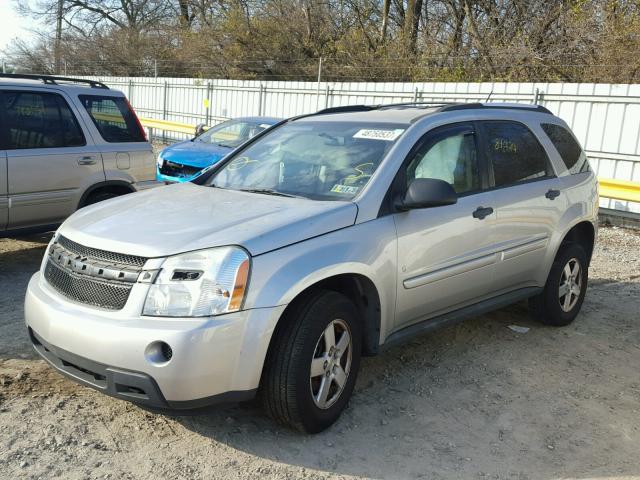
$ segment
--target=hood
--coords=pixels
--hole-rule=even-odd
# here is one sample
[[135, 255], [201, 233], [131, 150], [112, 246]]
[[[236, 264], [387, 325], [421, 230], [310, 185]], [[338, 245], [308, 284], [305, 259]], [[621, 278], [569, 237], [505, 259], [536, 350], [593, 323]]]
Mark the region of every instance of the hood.
[[318, 201], [235, 191], [184, 183], [155, 188], [142, 192], [130, 194], [83, 208], [75, 213], [64, 222], [58, 231], [64, 236], [83, 245], [104, 250], [147, 257], [161, 257], [198, 249], [227, 245], [239, 245], [256, 255], [355, 224], [357, 206], [350, 202]]
[[166, 148], [162, 151], [161, 156], [164, 160], [191, 166], [204, 168], [215, 163], [234, 149], [204, 142], [194, 141], [184, 141], [172, 145]]

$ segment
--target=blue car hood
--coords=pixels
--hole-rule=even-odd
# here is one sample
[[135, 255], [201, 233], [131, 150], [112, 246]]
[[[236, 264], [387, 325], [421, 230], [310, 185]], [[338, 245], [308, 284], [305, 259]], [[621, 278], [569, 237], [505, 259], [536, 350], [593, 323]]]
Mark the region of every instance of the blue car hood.
[[160, 156], [165, 160], [190, 166], [203, 168], [215, 163], [234, 149], [230, 148], [198, 141], [186, 141], [174, 144], [164, 149]]

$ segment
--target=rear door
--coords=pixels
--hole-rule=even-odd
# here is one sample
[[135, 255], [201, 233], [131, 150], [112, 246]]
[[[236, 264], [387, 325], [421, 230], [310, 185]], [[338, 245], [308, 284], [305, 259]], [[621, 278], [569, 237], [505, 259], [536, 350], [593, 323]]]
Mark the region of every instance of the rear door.
[[[0, 231], [5, 230], [8, 222], [8, 207], [9, 207], [7, 191], [7, 170], [6, 153], [4, 150], [0, 150]], [[0, 123], [0, 129], [2, 129], [2, 125]], [[2, 135], [0, 130], [0, 139]]]
[[398, 272], [396, 328], [400, 328], [482, 300], [491, 290], [496, 258], [493, 242], [493, 232], [496, 216], [493, 210], [493, 193], [485, 190], [486, 180], [474, 125], [470, 123], [459, 123], [438, 128], [428, 133], [417, 144], [404, 167], [407, 185], [415, 178], [436, 178], [449, 182], [459, 195], [457, 204], [445, 206], [411, 210], [394, 214], [398, 240]]
[[560, 183], [553, 170], [546, 152], [532, 131], [523, 123], [512, 121], [481, 121], [479, 125], [489, 168], [489, 181], [492, 189], [496, 220], [495, 235], [498, 258], [495, 271], [494, 290], [496, 294], [536, 285], [545, 257], [549, 242], [566, 204], [566, 197], [562, 194]]
[[76, 209], [82, 192], [90, 185], [104, 181], [104, 172], [100, 155], [84, 132], [75, 114], [63, 94], [47, 90], [16, 89], [3, 91], [4, 124], [6, 131], [8, 190], [10, 205], [8, 224], [9, 228], [20, 228], [48, 224], [59, 223]]

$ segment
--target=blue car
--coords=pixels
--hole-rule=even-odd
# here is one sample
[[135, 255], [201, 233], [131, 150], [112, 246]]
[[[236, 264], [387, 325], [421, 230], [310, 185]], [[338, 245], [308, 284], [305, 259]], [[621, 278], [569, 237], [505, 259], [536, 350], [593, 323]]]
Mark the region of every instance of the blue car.
[[157, 181], [172, 183], [177, 182], [186, 182], [192, 180], [200, 174], [201, 170], [216, 163], [237, 147], [260, 132], [282, 120], [278, 118], [268, 117], [244, 117], [221, 123], [190, 140], [176, 143], [165, 148], [159, 155], [157, 161]]

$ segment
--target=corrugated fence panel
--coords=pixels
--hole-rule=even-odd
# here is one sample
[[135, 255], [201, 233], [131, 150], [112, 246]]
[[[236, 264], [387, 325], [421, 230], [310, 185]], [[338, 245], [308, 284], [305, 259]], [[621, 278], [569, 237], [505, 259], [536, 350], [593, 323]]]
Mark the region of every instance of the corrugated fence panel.
[[[537, 83], [453, 83], [431, 82], [419, 83], [315, 82], [126, 77], [89, 77], [102, 81], [126, 94], [140, 116], [195, 124], [202, 123], [213, 125], [229, 118], [262, 115], [284, 118], [316, 111], [323, 108], [355, 104], [372, 104], [414, 102], [479, 102], [492, 101], [541, 104], [566, 121], [571, 127], [587, 152], [594, 169], [601, 178], [640, 181], [640, 85]], [[640, 212], [640, 205], [616, 200], [601, 199], [601, 207]], [[185, 135], [166, 133], [165, 140], [185, 139]]]

